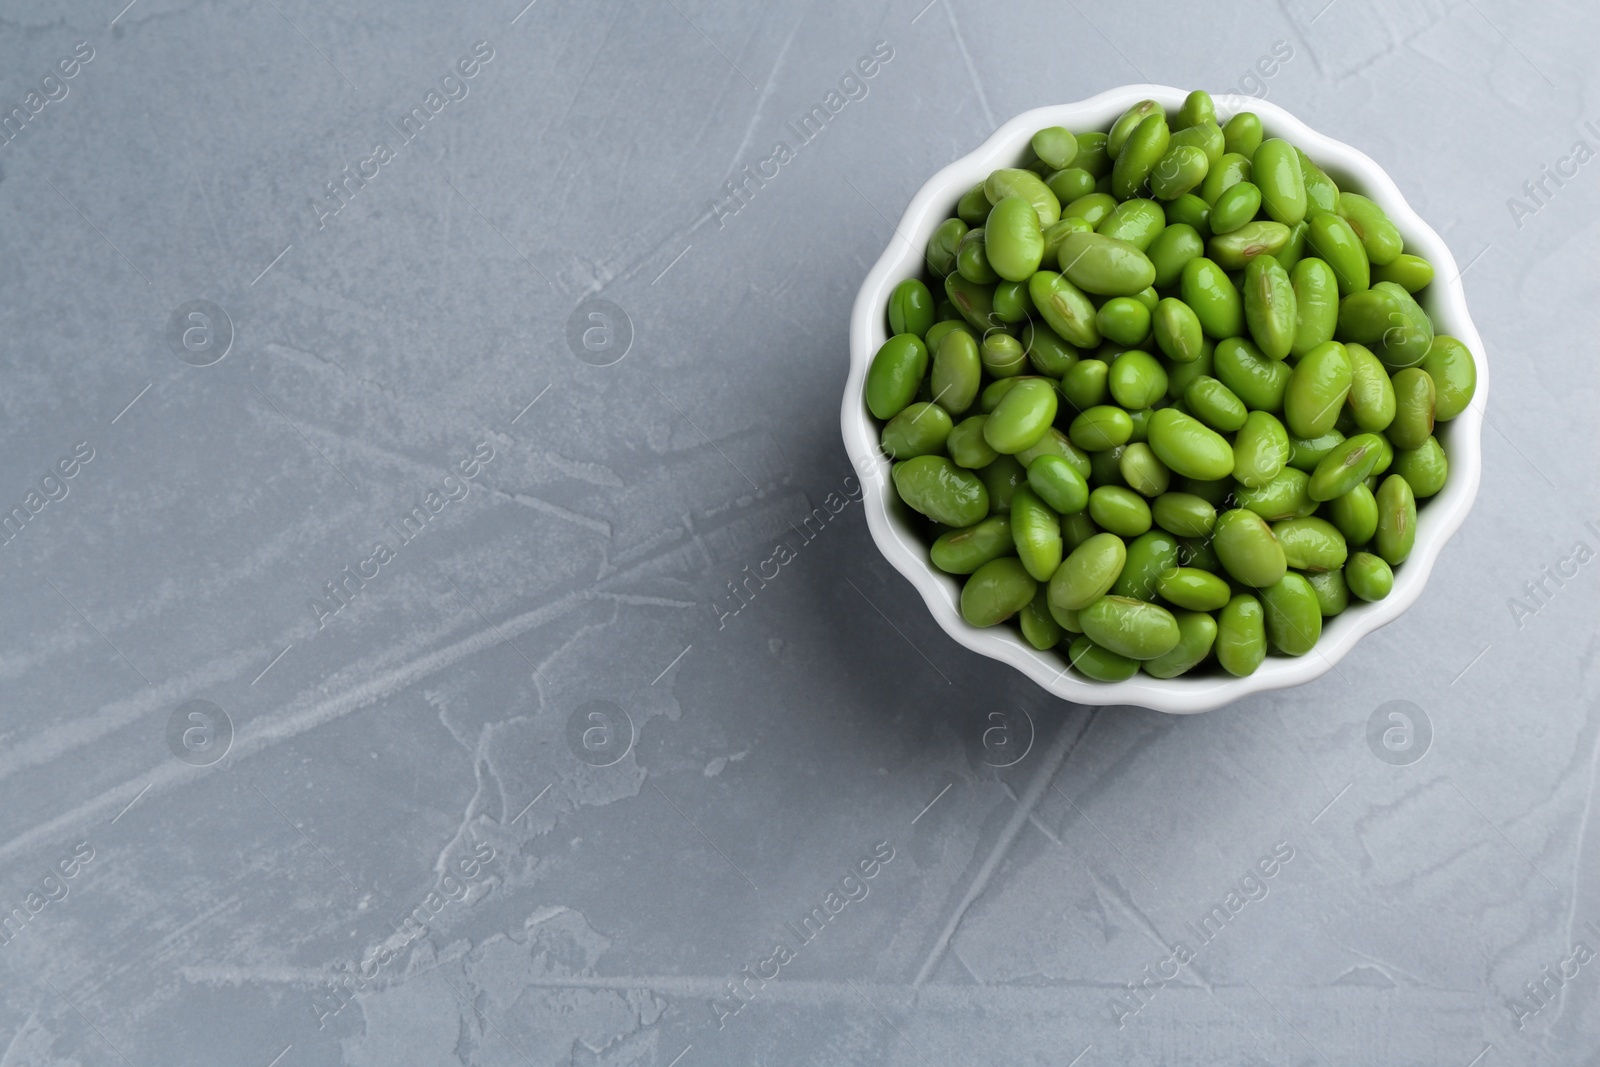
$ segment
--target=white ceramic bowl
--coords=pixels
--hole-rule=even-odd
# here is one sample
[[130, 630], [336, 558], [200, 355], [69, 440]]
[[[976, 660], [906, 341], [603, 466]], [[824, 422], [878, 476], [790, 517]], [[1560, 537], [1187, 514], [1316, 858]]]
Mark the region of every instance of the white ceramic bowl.
[[923, 249], [937, 224], [952, 215], [959, 196], [998, 167], [1019, 166], [1033, 132], [1056, 124], [1074, 131], [1105, 130], [1130, 105], [1149, 97], [1175, 113], [1186, 93], [1168, 86], [1137, 84], [1117, 88], [1077, 103], [1035, 109], [1011, 119], [977, 149], [936, 173], [913, 197], [890, 244], [865, 279], [854, 306], [850, 328], [850, 369], [840, 413], [844, 443], [863, 484], [866, 515], [873, 538], [889, 562], [918, 589], [936, 621], [957, 642], [976, 652], [1011, 665], [1056, 696], [1087, 705], [1131, 704], [1177, 715], [1208, 711], [1251, 694], [1305, 683], [1325, 673], [1364, 636], [1398, 617], [1419, 597], [1442, 548], [1463, 521], [1478, 490], [1481, 464], [1480, 431], [1489, 378], [1481, 340], [1469, 317], [1457, 265], [1445, 243], [1406, 203], [1392, 179], [1367, 155], [1315, 131], [1277, 105], [1252, 98], [1218, 98], [1219, 114], [1232, 102], [1259, 114], [1267, 136], [1281, 136], [1301, 148], [1344, 189], [1362, 193], [1380, 204], [1404, 236], [1406, 249], [1431, 261], [1437, 277], [1419, 296], [1437, 331], [1458, 338], [1472, 351], [1477, 371], [1477, 391], [1472, 405], [1456, 419], [1439, 425], [1438, 436], [1451, 464], [1445, 489], [1420, 507], [1414, 551], [1395, 571], [1395, 587], [1384, 601], [1368, 604], [1353, 599], [1348, 610], [1327, 621], [1317, 647], [1299, 659], [1270, 655], [1253, 676], [1237, 679], [1219, 675], [1161, 680], [1140, 674], [1125, 682], [1101, 684], [1066, 671], [1063, 651], [1036, 652], [1012, 627], [974, 628], [959, 615], [960, 579], [937, 571], [929, 561], [927, 543], [912, 522], [912, 513], [893, 496], [889, 462], [878, 450], [879, 429], [863, 401], [864, 378], [871, 359], [887, 337], [886, 305], [896, 283], [923, 274]]

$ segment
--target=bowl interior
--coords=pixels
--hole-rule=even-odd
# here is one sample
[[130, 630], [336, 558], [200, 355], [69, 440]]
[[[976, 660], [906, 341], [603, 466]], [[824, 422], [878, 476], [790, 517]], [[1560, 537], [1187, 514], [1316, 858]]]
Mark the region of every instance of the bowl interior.
[[[1123, 683], [1099, 683], [1066, 672], [1062, 651], [1038, 652], [1009, 627], [973, 628], [959, 616], [960, 579], [937, 571], [928, 560], [921, 519], [899, 501], [888, 480], [890, 461], [878, 450], [878, 429], [864, 402], [862, 390], [867, 364], [888, 336], [885, 309], [889, 292], [900, 280], [924, 274], [922, 254], [935, 226], [952, 215], [959, 196], [998, 167], [1020, 165], [1033, 132], [1057, 124], [1077, 132], [1106, 129], [1129, 105], [1149, 97], [1175, 111], [1187, 93], [1168, 86], [1130, 85], [1075, 104], [1039, 108], [1011, 119], [979, 148], [938, 172], [913, 198], [889, 246], [867, 278], [857, 298], [851, 322], [851, 368], [843, 404], [842, 423], [847, 449], [863, 481], [870, 530], [884, 555], [918, 589], [939, 624], [963, 646], [1013, 665], [1056, 696], [1087, 704], [1133, 704], [1176, 714], [1206, 711], [1253, 693], [1300, 684], [1326, 673], [1363, 636], [1397, 617], [1418, 598], [1443, 545], [1463, 521], [1479, 484], [1481, 415], [1489, 380], [1481, 342], [1467, 312], [1458, 268], [1445, 242], [1413, 212], [1384, 170], [1361, 152], [1318, 133], [1270, 101], [1219, 98], [1219, 120], [1238, 110], [1253, 110], [1261, 117], [1266, 136], [1281, 136], [1301, 148], [1345, 190], [1361, 193], [1379, 203], [1402, 233], [1407, 251], [1424, 257], [1435, 267], [1435, 280], [1416, 297], [1439, 332], [1458, 338], [1472, 352], [1478, 375], [1477, 392], [1470, 408], [1435, 432], [1450, 461], [1450, 477], [1440, 495], [1420, 503], [1413, 555], [1395, 569], [1395, 588], [1385, 600], [1369, 604], [1356, 601], [1342, 614], [1324, 621], [1323, 635], [1311, 653], [1297, 659], [1270, 655], [1254, 675], [1240, 679], [1215, 675], [1159, 680], [1141, 674]], [[1222, 103], [1239, 103], [1224, 113]]]

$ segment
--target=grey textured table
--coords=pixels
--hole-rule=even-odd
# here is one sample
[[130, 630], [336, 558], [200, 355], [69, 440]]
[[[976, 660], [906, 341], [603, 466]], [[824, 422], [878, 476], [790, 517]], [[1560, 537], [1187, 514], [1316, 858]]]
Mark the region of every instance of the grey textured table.
[[[1600, 17], [1593, 5], [1286, 3], [1141, 11], [1112, 3], [739, 5], [698, 0], [439, 4], [102, 2], [61, 6], [22, 0], [0, 19], [5, 511], [0, 689], [0, 1064], [451, 1064], [1168, 1064], [1479, 1065], [1600, 1063], [1600, 820], [1592, 817], [1600, 752], [1595, 327]], [[1456, 252], [1494, 372], [1481, 496], [1420, 602], [1316, 683], [1190, 719], [1062, 704], [947, 639], [870, 543], [836, 425], [851, 300], [915, 187], [1015, 112], [1144, 79], [1268, 97], [1377, 158]]]

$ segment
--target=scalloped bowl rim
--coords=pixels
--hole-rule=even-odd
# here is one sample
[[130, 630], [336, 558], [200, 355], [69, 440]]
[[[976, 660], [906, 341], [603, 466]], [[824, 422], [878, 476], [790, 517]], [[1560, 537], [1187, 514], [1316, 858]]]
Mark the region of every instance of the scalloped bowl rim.
[[1345, 188], [1361, 192], [1380, 204], [1404, 236], [1407, 250], [1428, 258], [1437, 272], [1422, 301], [1440, 332], [1458, 338], [1472, 352], [1477, 374], [1477, 393], [1466, 411], [1438, 431], [1450, 459], [1450, 477], [1444, 489], [1420, 509], [1413, 553], [1396, 571], [1394, 588], [1384, 601], [1353, 604], [1326, 624], [1313, 652], [1298, 658], [1270, 656], [1252, 676], [1155, 679], [1142, 674], [1123, 682], [1100, 683], [1067, 673], [1061, 653], [1036, 651], [1009, 627], [973, 628], [959, 616], [959, 581], [932, 568], [925, 541], [896, 510], [887, 488], [890, 462], [878, 452], [878, 429], [864, 402], [863, 381], [872, 357], [888, 336], [884, 311], [892, 286], [921, 272], [923, 250], [934, 227], [951, 213], [960, 195], [998, 166], [1016, 165], [1033, 131], [1056, 124], [1077, 130], [1104, 129], [1131, 104], [1149, 97], [1176, 111], [1186, 92], [1169, 86], [1131, 83], [1075, 103], [1036, 108], [1008, 120], [978, 148], [940, 170], [914, 194], [887, 249], [867, 274], [854, 304], [850, 326], [850, 367], [841, 410], [843, 441], [861, 482], [869, 531], [882, 554], [919, 592], [938, 625], [961, 646], [1016, 668], [1053, 696], [1089, 705], [1134, 705], [1177, 715], [1209, 711], [1250, 695], [1305, 684], [1331, 670], [1360, 639], [1397, 618], [1417, 600], [1445, 544], [1465, 520], [1480, 484], [1482, 409], [1488, 393], [1488, 370], [1481, 340], [1468, 313], [1459, 269], [1444, 240], [1413, 211], [1383, 168], [1359, 150], [1313, 130], [1283, 108], [1264, 100], [1246, 98], [1269, 136], [1282, 136], [1303, 149]]

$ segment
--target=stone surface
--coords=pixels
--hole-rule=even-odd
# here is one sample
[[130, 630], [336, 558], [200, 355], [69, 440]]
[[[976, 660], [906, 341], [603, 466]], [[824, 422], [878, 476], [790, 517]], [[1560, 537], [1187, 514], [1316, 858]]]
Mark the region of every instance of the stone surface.
[[[13, 3], [0, 21], [0, 106], [29, 118], [0, 153], [3, 506], [50, 499], [0, 551], [0, 916], [0, 1064], [1055, 1064], [1595, 1064], [1600, 1023], [1600, 820], [1596, 819], [1600, 510], [1593, 338], [1600, 95], [1593, 5], [1292, 3], [1211, 5], [637, 2], [336, 5], [115, 2], [98, 6]], [[1378, 159], [1455, 251], [1494, 369], [1482, 493], [1418, 604], [1315, 683], [1193, 718], [1065, 705], [947, 639], [872, 547], [836, 425], [851, 300], [915, 188], [1015, 112], [1144, 79], [1267, 97]], [[791, 156], [733, 212], [723, 184], [771, 159], [780, 140]], [[794, 554], [738, 611], [730, 590], [782, 544]], [[788, 129], [833, 92], [838, 110], [807, 144]], [[845, 77], [878, 48], [871, 79]]]

